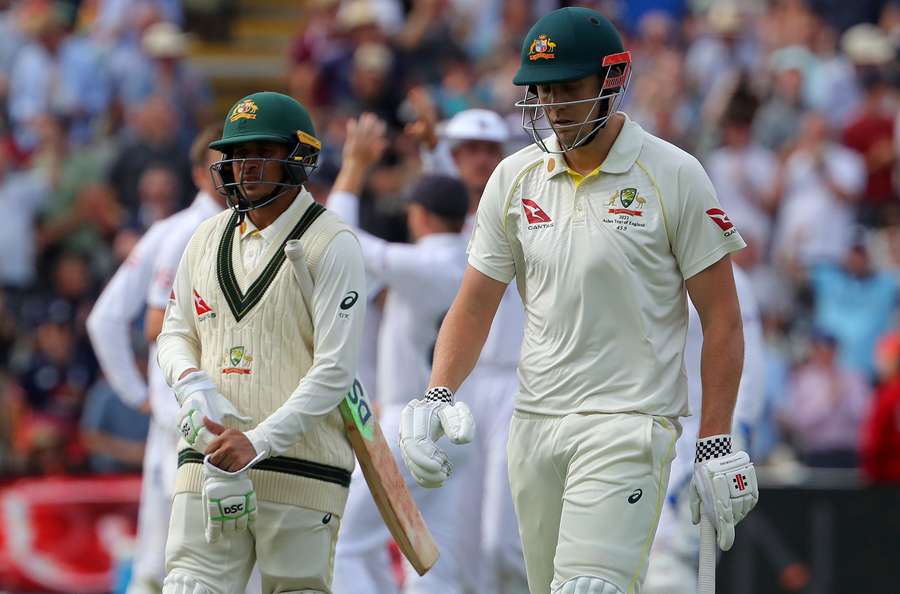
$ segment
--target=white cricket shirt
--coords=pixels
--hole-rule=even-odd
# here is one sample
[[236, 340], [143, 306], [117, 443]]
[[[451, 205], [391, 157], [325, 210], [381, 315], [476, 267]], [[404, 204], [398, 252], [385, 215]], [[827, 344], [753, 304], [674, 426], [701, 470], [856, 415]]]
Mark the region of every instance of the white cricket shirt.
[[[162, 394], [157, 390], [160, 386], [154, 348], [149, 353], [147, 384], [138, 368], [131, 340], [131, 325], [144, 316], [146, 305], [165, 308], [171, 291], [171, 282], [180, 257], [193, 231], [200, 222], [222, 210], [210, 196], [200, 193], [189, 207], [153, 224], [136, 244], [132, 251], [110, 280], [95, 304], [87, 321], [87, 326], [92, 345], [104, 374], [115, 392], [127, 404], [138, 408], [149, 396], [155, 418], [165, 405], [177, 407], [170, 390]], [[167, 268], [167, 262], [174, 258], [174, 266]]]
[[388, 290], [379, 330], [376, 369], [376, 392], [378, 400], [383, 406], [404, 405], [412, 399], [421, 397], [427, 387], [431, 369], [433, 350], [441, 323], [459, 288], [466, 266], [465, 237], [458, 233], [440, 233], [428, 235], [411, 244], [388, 242], [357, 228], [358, 197], [346, 192], [335, 192], [328, 197], [328, 208], [353, 228], [360, 242], [369, 282], [376, 281], [384, 285]]
[[[515, 278], [525, 307], [526, 323], [518, 370], [520, 385], [516, 408], [538, 414], [561, 415], [583, 412], [633, 412], [669, 416], [687, 415], [687, 387], [682, 362], [687, 324], [687, 299], [683, 281], [746, 245], [718, 203], [711, 183], [695, 157], [649, 134], [628, 117], [605, 162], [584, 178], [569, 173], [564, 158], [530, 146], [505, 159], [492, 174], [480, 203], [469, 253], [469, 264], [487, 276], [506, 283]], [[555, 137], [547, 140], [554, 150], [558, 147]]]

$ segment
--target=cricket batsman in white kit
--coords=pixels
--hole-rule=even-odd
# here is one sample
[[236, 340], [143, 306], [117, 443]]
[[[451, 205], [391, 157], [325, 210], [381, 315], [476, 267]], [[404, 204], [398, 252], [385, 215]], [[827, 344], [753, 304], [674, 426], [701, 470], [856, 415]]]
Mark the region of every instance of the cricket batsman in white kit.
[[430, 386], [423, 398], [409, 402], [401, 420], [401, 452], [412, 475], [424, 486], [441, 487], [453, 468], [436, 442], [444, 435], [455, 436], [473, 420], [452, 396], [474, 366], [507, 283], [516, 280], [527, 320], [518, 369], [520, 383], [508, 444], [509, 476], [524, 552], [529, 589], [534, 594], [629, 594], [640, 592], [680, 429], [678, 417], [688, 414], [687, 387], [683, 367], [688, 295], [697, 308], [703, 328], [702, 377], [703, 402], [690, 498], [696, 523], [704, 515], [713, 523], [721, 549], [732, 547], [735, 526], [752, 508], [758, 498], [754, 468], [745, 452], [732, 451], [731, 423], [743, 357], [740, 314], [729, 255], [745, 244], [720, 206], [708, 178], [696, 158], [649, 134], [617, 109], [630, 79], [631, 61], [614, 26], [600, 13], [586, 8], [564, 8], [542, 17], [527, 34], [514, 83], [525, 87], [523, 124], [534, 136], [535, 144], [505, 159], [493, 173], [480, 203], [462, 286], [442, 326], [436, 347]]
[[[179, 425], [183, 437], [166, 552], [166, 576], [162, 594], [238, 594], [243, 592], [254, 562], [258, 563], [263, 593], [330, 593], [337, 534], [355, 460], [337, 407], [353, 384], [365, 311], [365, 277], [359, 242], [347, 226], [313, 200], [303, 186], [322, 149], [307, 111], [294, 98], [266, 91], [239, 100], [226, 115], [222, 138], [209, 146], [225, 156], [211, 167], [218, 191], [225, 193], [231, 209], [203, 223], [193, 236], [177, 272], [158, 347], [158, 360], [180, 404]], [[299, 241], [315, 287], [308, 306], [287, 253], [297, 245]]]
[[[116, 393], [126, 404], [150, 412], [151, 420], [145, 448], [136, 550], [127, 594], [153, 594], [159, 592], [165, 575], [164, 553], [176, 473], [178, 432], [176, 421], [178, 406], [156, 361], [156, 341], [164, 309], [169, 299], [176, 267], [191, 236], [202, 221], [222, 211], [225, 199], [216, 195], [208, 172], [213, 160], [207, 145], [222, 134], [217, 127], [209, 127], [198, 135], [190, 151], [193, 179], [200, 191], [189, 207], [152, 225], [142, 237], [100, 295], [87, 320], [87, 327], [91, 342], [105, 376]], [[147, 381], [142, 380], [130, 338], [131, 325], [144, 317], [148, 351]]]

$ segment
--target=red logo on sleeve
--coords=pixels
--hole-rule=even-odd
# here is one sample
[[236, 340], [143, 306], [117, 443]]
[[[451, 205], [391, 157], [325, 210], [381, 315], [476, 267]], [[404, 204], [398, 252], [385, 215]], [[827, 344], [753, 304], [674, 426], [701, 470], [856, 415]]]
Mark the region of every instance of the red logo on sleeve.
[[714, 223], [718, 225], [723, 231], [727, 231], [733, 228], [734, 226], [727, 215], [723, 210], [717, 208], [713, 208], [706, 211], [706, 213]]
[[547, 215], [535, 201], [530, 199], [523, 199], [522, 204], [529, 224], [549, 223], [553, 220]]

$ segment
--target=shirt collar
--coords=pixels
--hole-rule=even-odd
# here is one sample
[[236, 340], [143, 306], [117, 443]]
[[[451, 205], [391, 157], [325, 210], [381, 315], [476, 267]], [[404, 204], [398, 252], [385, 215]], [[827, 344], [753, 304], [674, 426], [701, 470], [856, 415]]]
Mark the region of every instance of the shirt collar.
[[455, 243], [459, 241], [461, 236], [459, 233], [433, 233], [420, 238], [416, 244], [422, 246], [427, 245], [446, 245]]
[[203, 218], [208, 218], [222, 211], [223, 208], [221, 204], [214, 199], [211, 195], [203, 191], [199, 191], [190, 207], [200, 212]]
[[[608, 155], [600, 167], [600, 172], [618, 174], [625, 173], [634, 165], [642, 149], [644, 130], [624, 112], [619, 112], [625, 117], [625, 121]], [[544, 169], [549, 179], [568, 171], [564, 155], [548, 153], [544, 159]], [[560, 150], [558, 141], [555, 134], [544, 140], [549, 150], [556, 151]]]
[[239, 227], [240, 239], [243, 240], [254, 235], [259, 235], [266, 243], [270, 243], [274, 238], [278, 237], [291, 226], [297, 222], [302, 214], [313, 202], [311, 195], [304, 189], [302, 189], [298, 195], [289, 206], [275, 221], [265, 228], [259, 231], [247, 215]]

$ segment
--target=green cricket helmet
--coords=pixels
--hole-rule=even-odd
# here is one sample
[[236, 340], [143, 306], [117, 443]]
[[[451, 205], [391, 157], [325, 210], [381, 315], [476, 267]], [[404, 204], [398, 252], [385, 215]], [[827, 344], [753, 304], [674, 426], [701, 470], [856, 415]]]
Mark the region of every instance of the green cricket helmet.
[[[520, 67], [513, 80], [514, 85], [525, 87], [525, 97], [514, 105], [523, 109], [522, 126], [545, 152], [551, 152], [545, 142], [546, 133], [552, 131], [559, 140], [560, 153], [566, 152], [588, 142], [616, 111], [624, 97], [631, 74], [631, 54], [624, 49], [621, 37], [611, 22], [599, 12], [584, 7], [569, 7], [556, 10], [539, 19], [527, 34], [522, 45]], [[572, 101], [543, 103], [537, 94], [537, 85], [549, 85], [577, 80], [596, 75], [601, 84], [598, 95]], [[562, 125], [553, 124], [544, 109], [592, 102], [592, 109], [582, 122]], [[570, 143], [565, 143], [559, 135], [560, 130], [577, 129], [578, 133]]]
[[[211, 143], [208, 147], [223, 153], [223, 158], [212, 165], [211, 170], [216, 189], [226, 197], [229, 207], [241, 213], [266, 206], [288, 192], [302, 185], [315, 168], [322, 143], [316, 138], [315, 130], [309, 113], [298, 101], [286, 95], [274, 92], [258, 92], [245, 97], [232, 106], [225, 120], [222, 138]], [[286, 145], [291, 149], [286, 159], [252, 158], [237, 159], [233, 157], [236, 146], [249, 142], [273, 142]], [[260, 182], [267, 161], [277, 161], [282, 164], [284, 173], [280, 182], [265, 182], [274, 186], [272, 192], [264, 198], [254, 201], [248, 199], [243, 189], [243, 183]], [[244, 167], [249, 161], [255, 165], [256, 175], [244, 176]]]

